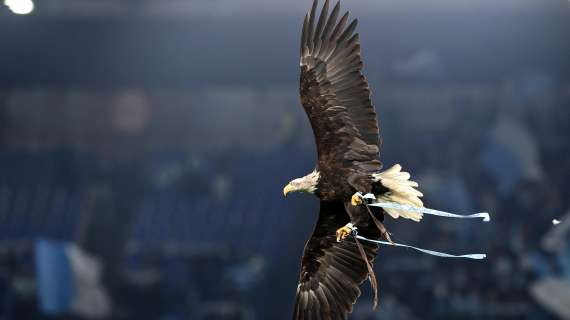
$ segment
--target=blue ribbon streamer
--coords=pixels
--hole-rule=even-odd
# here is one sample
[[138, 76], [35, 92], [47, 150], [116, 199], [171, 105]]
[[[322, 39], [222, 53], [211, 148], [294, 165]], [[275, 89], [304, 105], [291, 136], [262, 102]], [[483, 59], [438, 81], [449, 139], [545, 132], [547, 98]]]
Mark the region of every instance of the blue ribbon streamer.
[[466, 215], [462, 215], [431, 209], [423, 207], [417, 207], [408, 205], [404, 205], [390, 202], [383, 202], [379, 203], [378, 202], [374, 203], [366, 204], [369, 206], [397, 209], [407, 211], [418, 212], [432, 215], [445, 217], [452, 218], [482, 218], [484, 222], [490, 222], [490, 216], [488, 212], [483, 212], [472, 214]]
[[[435, 256], [447, 258], [461, 258], [470, 259], [481, 260], [486, 258], [486, 254], [474, 254], [454, 255], [440, 252], [431, 250], [424, 249], [408, 245], [383, 241], [369, 239], [359, 235], [355, 233], [355, 238], [362, 240], [390, 246], [410, 248], [421, 252]], [[356, 230], [352, 231], [355, 232]]]

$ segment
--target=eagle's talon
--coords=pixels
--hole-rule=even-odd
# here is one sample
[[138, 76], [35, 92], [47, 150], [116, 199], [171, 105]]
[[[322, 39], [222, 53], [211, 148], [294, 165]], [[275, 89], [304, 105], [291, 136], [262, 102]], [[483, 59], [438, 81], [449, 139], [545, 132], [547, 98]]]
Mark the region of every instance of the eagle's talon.
[[336, 238], [337, 242], [340, 242], [345, 239], [350, 235], [356, 230], [356, 227], [351, 223], [349, 223], [344, 226], [340, 228], [336, 231]]
[[351, 203], [353, 206], [357, 206], [363, 204], [363, 200], [362, 195], [358, 192], [351, 197]]

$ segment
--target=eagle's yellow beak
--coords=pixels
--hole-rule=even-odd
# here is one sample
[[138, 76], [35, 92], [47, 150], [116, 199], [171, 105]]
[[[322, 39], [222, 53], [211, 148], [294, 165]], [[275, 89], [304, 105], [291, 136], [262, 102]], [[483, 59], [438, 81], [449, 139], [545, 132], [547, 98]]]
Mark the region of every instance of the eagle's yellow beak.
[[284, 188], [283, 191], [283, 195], [286, 196], [289, 192], [293, 191], [293, 186], [291, 184], [287, 184]]

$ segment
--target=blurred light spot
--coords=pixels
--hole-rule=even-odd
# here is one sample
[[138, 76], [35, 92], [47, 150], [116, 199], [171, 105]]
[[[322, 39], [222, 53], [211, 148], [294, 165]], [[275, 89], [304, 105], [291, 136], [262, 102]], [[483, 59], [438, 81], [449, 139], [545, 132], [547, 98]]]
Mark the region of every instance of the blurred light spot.
[[215, 198], [219, 201], [223, 201], [228, 199], [231, 193], [231, 191], [232, 187], [231, 182], [227, 176], [225, 175], [219, 174], [212, 179], [212, 190]]
[[560, 221], [556, 219], [553, 219], [552, 222], [553, 225], [556, 225], [560, 224]]
[[409, 57], [395, 62], [393, 68], [399, 75], [409, 77], [415, 77], [438, 78], [442, 76], [445, 72], [444, 64], [439, 54], [435, 50], [429, 49], [423, 49], [416, 52]]
[[152, 103], [148, 96], [144, 92], [137, 90], [128, 90], [117, 95], [114, 99], [112, 114], [113, 127], [121, 132], [132, 134], [138, 134], [145, 130], [149, 122], [152, 110]]
[[34, 4], [32, 0], [5, 0], [4, 3], [12, 12], [16, 14], [25, 15], [31, 13], [34, 9]]

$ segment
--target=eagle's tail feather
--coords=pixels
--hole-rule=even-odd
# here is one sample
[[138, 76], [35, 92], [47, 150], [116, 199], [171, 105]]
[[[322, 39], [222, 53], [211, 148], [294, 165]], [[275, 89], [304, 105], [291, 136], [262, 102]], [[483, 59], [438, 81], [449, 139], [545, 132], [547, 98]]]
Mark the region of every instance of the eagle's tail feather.
[[[389, 202], [393, 202], [405, 205], [410, 205], [418, 207], [423, 207], [423, 203], [420, 198], [424, 195], [417, 190], [418, 184], [417, 182], [409, 180], [411, 176], [408, 172], [402, 171], [402, 168], [398, 163], [387, 170], [382, 172], [378, 173], [372, 175], [374, 180], [381, 183], [386, 188], [390, 190], [390, 191], [378, 196], [378, 201]], [[403, 218], [410, 219], [417, 222], [423, 218], [423, 214], [418, 212], [407, 211], [399, 209], [387, 208], [383, 208], [387, 213], [394, 218], [402, 217]]]

